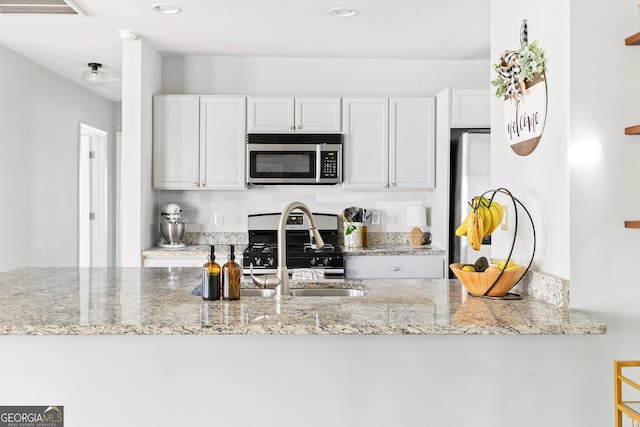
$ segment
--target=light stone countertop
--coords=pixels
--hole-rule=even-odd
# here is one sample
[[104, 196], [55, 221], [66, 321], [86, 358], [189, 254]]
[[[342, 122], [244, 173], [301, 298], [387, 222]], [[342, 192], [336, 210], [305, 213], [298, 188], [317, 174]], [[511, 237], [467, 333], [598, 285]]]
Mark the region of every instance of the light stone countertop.
[[[430, 245], [424, 246], [396, 245], [381, 245], [379, 246], [370, 246], [363, 248], [358, 248], [342, 247], [344, 256], [371, 256], [394, 255], [445, 255], [445, 250]], [[169, 249], [154, 247], [149, 248], [142, 251], [142, 256], [208, 256], [209, 245], [188, 245], [183, 248]], [[215, 244], [216, 257], [226, 257], [228, 244]], [[236, 244], [235, 249], [237, 258], [246, 248], [247, 244]]]
[[[306, 287], [353, 287], [364, 289], [368, 294], [360, 297], [297, 297], [279, 302], [263, 297], [244, 297], [238, 301], [205, 302], [191, 293], [198, 284], [199, 268], [119, 268], [97, 269], [59, 268], [20, 268], [0, 274], [0, 335], [207, 335], [230, 334], [236, 335], [259, 334], [265, 335], [320, 334], [349, 335], [368, 334], [391, 335], [577, 335], [605, 334], [606, 325], [578, 311], [555, 306], [527, 296], [517, 301], [495, 300], [469, 297], [456, 280], [429, 280], [425, 279], [342, 281], [314, 282]], [[291, 288], [300, 287], [300, 283], [292, 282]]]
[[432, 256], [433, 255], [445, 255], [445, 250], [429, 245], [420, 246], [400, 245], [381, 245], [379, 246], [369, 246], [361, 248], [343, 247], [343, 255], [348, 256], [380, 256], [389, 255], [393, 256], [422, 255]]
[[[209, 245], [203, 245], [187, 245], [182, 248], [162, 248], [154, 246], [142, 251], [142, 256], [166, 257], [185, 256], [202, 256], [206, 258], [209, 252]], [[215, 243], [215, 250], [216, 258], [226, 259], [228, 248], [228, 244], [221, 244]], [[235, 250], [236, 258], [242, 258], [242, 253], [246, 248], [247, 244], [235, 244]]]

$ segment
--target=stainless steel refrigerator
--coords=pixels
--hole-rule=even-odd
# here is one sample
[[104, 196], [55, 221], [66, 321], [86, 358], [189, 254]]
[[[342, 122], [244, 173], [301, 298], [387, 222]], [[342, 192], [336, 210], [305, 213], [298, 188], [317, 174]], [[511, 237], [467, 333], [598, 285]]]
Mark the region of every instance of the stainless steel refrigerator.
[[450, 183], [449, 258], [449, 263], [460, 262], [473, 264], [477, 258], [484, 256], [489, 259], [491, 254], [490, 236], [484, 238], [481, 249], [477, 251], [470, 248], [466, 236], [461, 237], [455, 236], [455, 230], [465, 218], [471, 208], [469, 204], [473, 197], [491, 189], [490, 173], [491, 169], [491, 158], [490, 135], [488, 130], [480, 129], [478, 130], [452, 130], [450, 161]]

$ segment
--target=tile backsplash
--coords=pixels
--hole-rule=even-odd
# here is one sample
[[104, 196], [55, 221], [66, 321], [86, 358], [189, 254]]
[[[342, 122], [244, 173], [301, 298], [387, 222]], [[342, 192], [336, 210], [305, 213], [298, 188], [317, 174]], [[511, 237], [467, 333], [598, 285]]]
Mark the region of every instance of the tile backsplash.
[[[159, 191], [159, 205], [170, 202], [178, 203], [182, 209], [182, 219], [187, 225], [187, 232], [247, 232], [247, 215], [256, 213], [281, 212], [286, 205], [293, 201], [299, 201], [308, 205], [312, 211], [340, 215], [344, 209], [353, 206], [364, 208], [369, 212], [378, 211], [381, 215], [380, 225], [371, 225], [369, 230], [375, 232], [407, 232], [414, 224], [408, 224], [407, 210], [412, 206], [423, 206], [426, 210], [428, 224], [430, 214], [429, 191], [397, 191], [393, 190], [373, 191], [346, 191], [337, 186], [265, 186], [251, 187], [244, 191]], [[214, 214], [222, 214], [222, 225], [215, 225]]]

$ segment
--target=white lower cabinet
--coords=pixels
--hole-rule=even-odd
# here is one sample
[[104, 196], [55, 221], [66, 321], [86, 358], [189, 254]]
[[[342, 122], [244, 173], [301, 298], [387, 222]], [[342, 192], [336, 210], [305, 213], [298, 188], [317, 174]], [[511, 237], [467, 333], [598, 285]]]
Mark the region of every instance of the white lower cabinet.
[[445, 259], [443, 255], [407, 255], [371, 256], [361, 255], [359, 256], [345, 256], [345, 276], [349, 279], [358, 279], [421, 278], [444, 278]]

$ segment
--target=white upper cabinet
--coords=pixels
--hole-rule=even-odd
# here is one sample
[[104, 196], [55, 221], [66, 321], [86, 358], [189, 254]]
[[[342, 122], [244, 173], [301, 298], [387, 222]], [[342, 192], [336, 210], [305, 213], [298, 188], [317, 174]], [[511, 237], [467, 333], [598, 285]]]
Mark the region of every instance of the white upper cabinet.
[[452, 89], [451, 110], [451, 128], [490, 128], [491, 123], [490, 118], [490, 89]]
[[157, 189], [245, 189], [245, 183], [246, 109], [246, 97], [218, 96], [162, 95], [154, 97], [153, 128], [153, 186]]
[[199, 138], [199, 96], [183, 95], [172, 95], [170, 96], [157, 96], [153, 98], [153, 187], [159, 189], [191, 189], [199, 186], [200, 181], [199, 160], [200, 145]]
[[343, 119], [344, 125], [343, 154], [343, 188], [348, 189], [383, 189], [388, 187], [389, 107], [389, 98], [343, 98]]
[[303, 132], [332, 132], [339, 133], [342, 131], [341, 120], [341, 99], [337, 97], [335, 98], [315, 98], [307, 97], [303, 98], [299, 97], [295, 99], [295, 117], [296, 131]]
[[200, 159], [201, 181], [205, 189], [245, 189], [246, 117], [246, 97], [204, 96], [200, 98]]
[[389, 186], [393, 189], [435, 189], [435, 97], [406, 97], [406, 98], [390, 98], [389, 129]]
[[344, 160], [343, 189], [433, 189], [435, 185], [435, 97], [404, 97], [402, 98], [343, 98], [344, 134]]
[[288, 133], [295, 132], [318, 133], [341, 133], [341, 106], [339, 97], [248, 97], [248, 133]]

